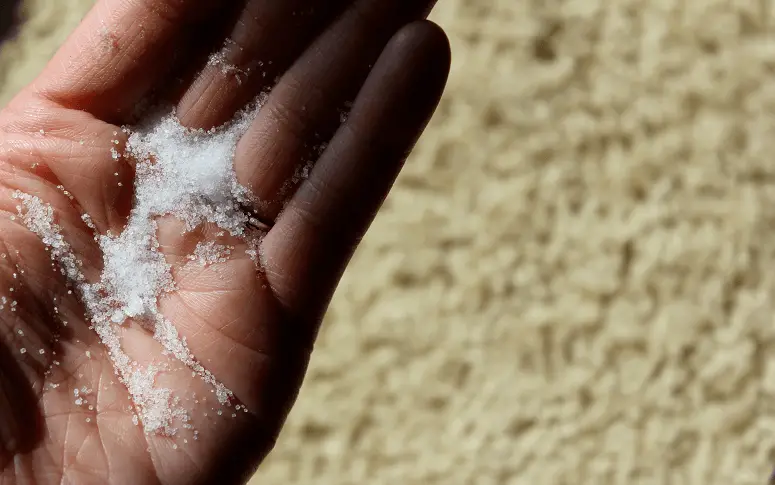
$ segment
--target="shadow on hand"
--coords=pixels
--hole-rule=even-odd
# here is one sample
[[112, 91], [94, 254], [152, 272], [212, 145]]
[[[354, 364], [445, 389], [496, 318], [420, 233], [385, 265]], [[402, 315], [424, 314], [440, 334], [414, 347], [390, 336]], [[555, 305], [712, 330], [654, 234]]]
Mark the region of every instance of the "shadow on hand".
[[0, 470], [4, 469], [16, 454], [28, 453], [38, 445], [43, 436], [45, 425], [39, 405], [39, 398], [31, 387], [28, 379], [11, 350], [4, 342], [0, 341], [0, 422], [1, 431], [0, 442]]
[[21, 0], [3, 0], [0, 4], [0, 43], [14, 34], [18, 18], [18, 10]]

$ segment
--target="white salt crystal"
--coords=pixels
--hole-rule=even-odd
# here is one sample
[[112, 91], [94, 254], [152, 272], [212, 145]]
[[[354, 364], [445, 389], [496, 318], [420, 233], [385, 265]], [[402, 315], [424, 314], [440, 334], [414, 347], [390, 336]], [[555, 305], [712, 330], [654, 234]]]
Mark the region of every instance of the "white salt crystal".
[[229, 257], [231, 254], [231, 248], [227, 246], [219, 244], [213, 241], [206, 242], [199, 242], [195, 248], [193, 254], [189, 255], [188, 259], [202, 266], [208, 266], [214, 264], [227, 262]]
[[87, 214], [82, 214], [82, 219], [87, 226], [91, 229], [96, 229], [96, 227], [93, 221], [89, 215]]
[[209, 66], [218, 68], [223, 75], [233, 75], [239, 86], [243, 83], [243, 79], [249, 75], [250, 69], [241, 69], [227, 60], [226, 53], [222, 50], [211, 55], [208, 60], [208, 64]]
[[174, 426], [175, 421], [188, 422], [188, 415], [182, 407], [177, 406], [170, 390], [155, 386], [156, 377], [161, 370], [154, 366], [149, 366], [149, 368], [132, 372], [126, 382], [127, 387], [138, 411], [139, 419], [142, 423], [146, 432], [162, 433], [169, 436], [175, 435], [177, 430]]
[[114, 323], [119, 323], [117, 324], [123, 323], [126, 317], [126, 314], [121, 310], [116, 310], [111, 317], [111, 321]]
[[255, 237], [248, 240], [248, 246], [245, 252], [253, 262], [257, 270], [262, 270], [261, 255], [261, 242], [263, 235], [259, 234], [258, 237]]
[[22, 201], [24, 208], [20, 213], [25, 226], [40, 237], [45, 246], [49, 249], [53, 260], [57, 261], [68, 279], [75, 282], [84, 282], [80, 269], [80, 263], [72, 252], [70, 247], [61, 234], [61, 229], [54, 222], [54, 214], [51, 206], [42, 202], [39, 198], [16, 191], [13, 197]]

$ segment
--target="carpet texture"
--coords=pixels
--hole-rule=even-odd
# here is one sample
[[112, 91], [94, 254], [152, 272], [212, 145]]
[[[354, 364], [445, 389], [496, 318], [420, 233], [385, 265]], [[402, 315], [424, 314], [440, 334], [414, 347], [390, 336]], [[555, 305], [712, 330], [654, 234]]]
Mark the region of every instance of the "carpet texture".
[[[455, 59], [449, 90], [436, 117], [355, 258], [333, 302], [301, 395], [276, 449], [254, 480], [263, 484], [508, 485], [765, 484], [775, 457], [775, 84], [775, 3], [770, 0], [442, 0], [434, 17], [452, 36]], [[31, 79], [89, 5], [90, 0], [26, 0], [24, 28], [0, 53], [0, 104]]]

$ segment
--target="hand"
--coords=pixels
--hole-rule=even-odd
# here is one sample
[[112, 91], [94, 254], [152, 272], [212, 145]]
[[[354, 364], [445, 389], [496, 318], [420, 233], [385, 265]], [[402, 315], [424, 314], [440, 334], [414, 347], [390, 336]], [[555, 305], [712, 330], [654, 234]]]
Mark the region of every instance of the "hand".
[[[424, 19], [432, 6], [432, 0], [246, 0], [101, 0], [41, 75], [0, 114], [0, 466], [2, 483], [234, 483], [246, 480], [270, 450], [301, 383], [320, 321], [342, 272], [438, 102], [449, 70], [449, 47], [443, 31]], [[218, 403], [213, 385], [172, 358], [143, 322], [128, 321], [116, 326], [122, 350], [137, 368], [166, 365], [150, 384], [172, 391], [168, 404], [184, 408], [186, 419], [176, 421], [177, 430], [144, 430], [137, 409], [87, 318], [79, 290], [61, 273], [62, 258], [52, 267], [62, 243], [82, 262], [79, 270], [87, 282], [99, 282], [104, 259], [96, 236], [122, 233], [132, 208], [136, 159], [110, 154], [128, 140], [120, 126], [133, 123], [138, 106], [147, 99], [171, 101], [183, 126], [209, 129], [230, 120], [243, 105], [271, 87], [266, 102], [238, 144], [234, 164], [237, 179], [261, 203], [249, 208], [263, 230], [256, 264], [248, 256], [249, 240], [224, 235], [208, 224], [183, 234], [180, 222], [167, 216], [158, 221], [158, 241], [175, 280], [175, 289], [159, 298], [158, 309], [186, 340], [189, 351], [234, 396], [229, 406]], [[232, 247], [227, 259], [204, 267], [187, 258], [199, 244], [217, 241]], [[40, 227], [30, 227], [48, 211], [63, 239], [43, 245]]]

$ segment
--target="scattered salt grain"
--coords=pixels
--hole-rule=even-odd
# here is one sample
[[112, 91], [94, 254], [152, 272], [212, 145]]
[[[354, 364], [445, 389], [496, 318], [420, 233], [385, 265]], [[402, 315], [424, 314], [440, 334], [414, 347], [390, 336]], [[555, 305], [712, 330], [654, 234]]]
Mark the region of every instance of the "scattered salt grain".
[[193, 254], [189, 255], [188, 259], [202, 266], [208, 266], [214, 264], [227, 262], [232, 250], [231, 247], [219, 244], [213, 241], [206, 242], [199, 242], [195, 248]]
[[126, 382], [128, 389], [138, 411], [139, 419], [147, 432], [161, 433], [168, 436], [176, 435], [177, 430], [174, 426], [175, 422], [187, 422], [189, 418], [187, 413], [179, 404], [179, 400], [172, 396], [172, 391], [155, 385], [156, 379], [161, 369], [152, 365], [145, 369], [137, 369], [130, 374]]
[[91, 217], [87, 214], [83, 214], [81, 218], [82, 218], [83, 222], [91, 229], [95, 231], [96, 227]]
[[228, 61], [225, 52], [222, 50], [211, 55], [208, 60], [208, 66], [218, 68], [223, 75], [233, 75], [238, 85], [243, 84], [243, 79], [249, 75], [250, 69], [241, 69]]

